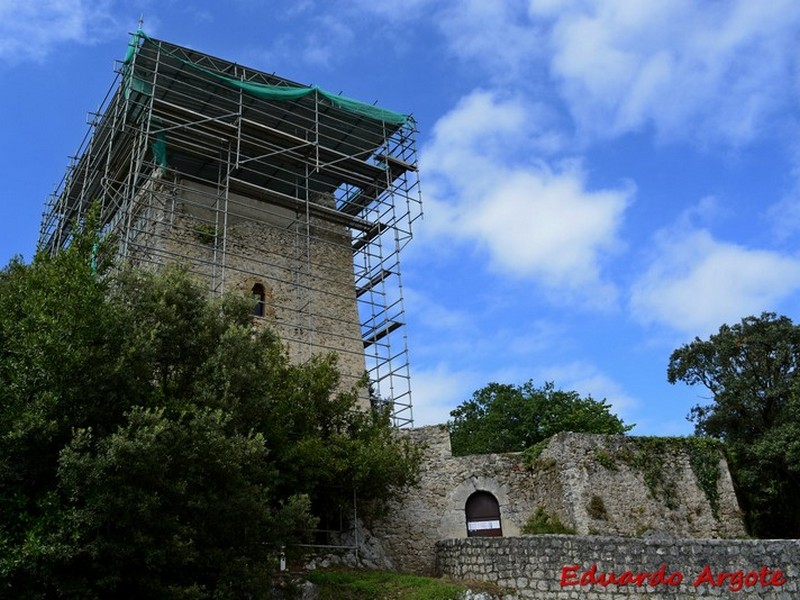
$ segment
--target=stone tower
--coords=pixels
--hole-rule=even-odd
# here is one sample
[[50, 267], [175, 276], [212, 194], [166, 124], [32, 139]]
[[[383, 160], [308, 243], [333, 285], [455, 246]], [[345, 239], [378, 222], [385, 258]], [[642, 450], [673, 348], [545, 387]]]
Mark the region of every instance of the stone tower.
[[301, 362], [318, 353], [337, 352], [345, 386], [360, 378], [366, 369], [375, 395], [392, 404], [396, 426], [412, 424], [409, 376], [399, 265], [399, 253], [411, 237], [412, 224], [421, 213], [412, 118], [152, 38], [139, 31], [133, 37], [113, 83], [74, 160], [47, 205], [40, 233], [39, 247], [54, 252], [68, 244], [72, 229], [94, 202], [99, 203], [103, 233], [116, 235], [121, 257], [136, 264], [158, 266], [172, 262], [182, 263], [206, 283], [211, 294], [237, 291], [252, 295], [256, 320], [273, 328], [285, 343], [292, 359]]

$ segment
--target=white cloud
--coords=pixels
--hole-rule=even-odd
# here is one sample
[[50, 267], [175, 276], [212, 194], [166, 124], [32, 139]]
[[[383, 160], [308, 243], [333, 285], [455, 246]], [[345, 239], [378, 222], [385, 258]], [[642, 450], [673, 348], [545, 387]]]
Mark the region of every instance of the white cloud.
[[[339, 4], [340, 12], [354, 8], [357, 14], [364, 13], [382, 18], [396, 31], [401, 31], [413, 21], [421, 22], [414, 25], [417, 29], [433, 25], [443, 36], [446, 54], [466, 64], [479, 66], [484, 70], [483, 80], [517, 86], [524, 78], [530, 79], [532, 67], [541, 68], [543, 74], [546, 63], [541, 60], [547, 52], [543, 27], [530, 19], [525, 0], [460, 0], [445, 2], [438, 0], [408, 0], [401, 2], [393, 0], [378, 2], [371, 0], [348, 0]], [[398, 38], [393, 45], [402, 46], [402, 38]], [[384, 34], [391, 37], [391, 33], [387, 30]]]
[[798, 65], [797, 29], [800, 24], [800, 4], [786, 0], [759, 4], [746, 0], [722, 3], [698, 3], [687, 0], [661, 0], [645, 2], [611, 0], [600, 2], [584, 1], [554, 13], [549, 3], [531, 2], [531, 15], [552, 22], [547, 34], [552, 52], [551, 71], [581, 132], [591, 137], [611, 137], [653, 126], [660, 137], [667, 139], [699, 136], [703, 139], [719, 139], [735, 145], [751, 141], [776, 110], [793, 102], [791, 78]]
[[322, 66], [329, 66], [342, 53], [342, 49], [350, 46], [354, 38], [354, 34], [351, 28], [343, 21], [330, 15], [323, 15], [313, 20], [314, 24], [303, 43], [302, 57], [307, 63]]
[[[356, 35], [353, 21], [336, 12], [320, 11], [318, 6], [312, 3], [295, 4], [290, 11], [279, 16], [280, 23], [276, 23], [275, 33], [266, 39], [266, 48], [254, 51], [256, 63], [270, 65], [270, 70], [284, 64], [284, 70], [290, 71], [298, 68], [298, 64], [305, 64], [315, 67], [330, 68], [343, 62], [356, 48], [354, 42]], [[293, 27], [295, 20], [307, 23], [304, 27]], [[342, 13], [348, 12], [343, 8]]]
[[470, 329], [475, 317], [470, 315], [462, 309], [444, 305], [431, 297], [423, 291], [418, 291], [411, 287], [404, 286], [404, 299], [407, 309], [415, 314], [415, 323], [426, 330], [442, 331], [463, 332]]
[[91, 43], [116, 31], [115, 18], [111, 15], [111, 0], [0, 0], [0, 59], [13, 63], [23, 62], [28, 60], [41, 61], [58, 45], [65, 42]]
[[429, 220], [426, 226], [435, 229], [437, 235], [448, 235], [477, 242], [488, 251], [492, 264], [499, 270], [520, 277], [534, 278], [545, 287], [577, 295], [597, 305], [613, 303], [616, 290], [602, 278], [602, 265], [607, 256], [619, 249], [618, 231], [633, 194], [633, 187], [627, 184], [617, 189], [589, 190], [579, 164], [564, 162], [557, 169], [530, 157], [545, 154], [554, 146], [556, 137], [547, 130], [547, 112], [517, 97], [505, 97], [480, 89], [467, 96], [435, 125], [432, 143], [423, 150], [422, 163], [430, 186], [427, 201]]
[[438, 28], [449, 54], [475, 71], [488, 85], [517, 90], [548, 105], [551, 111], [560, 115], [562, 130], [569, 115], [581, 139], [591, 142], [652, 129], [664, 141], [690, 139], [704, 144], [720, 142], [738, 146], [778, 129], [772, 119], [795, 102], [800, 55], [797, 32], [800, 25], [800, 4], [792, 0], [711, 2], [687, 0], [614, 0], [526, 1], [466, 0], [448, 3], [420, 0], [403, 2], [332, 2], [327, 10], [304, 4], [310, 25], [307, 32], [273, 41], [275, 53], [325, 66], [355, 50], [367, 38], [376, 43], [376, 30], [395, 53], [404, 44], [397, 32], [407, 28]]
[[462, 403], [472, 397], [472, 393], [493, 381], [518, 385], [531, 379], [537, 387], [548, 381], [553, 381], [558, 389], [576, 391], [583, 397], [589, 396], [598, 401], [605, 400], [611, 407], [611, 412], [617, 415], [627, 424], [633, 424], [641, 403], [625, 392], [621, 385], [595, 366], [584, 362], [577, 361], [571, 363], [541, 367], [531, 372], [522, 373], [517, 370], [513, 372], [494, 371], [485, 373], [473, 370], [456, 370], [445, 364], [440, 363], [429, 369], [412, 370], [414, 415], [415, 426], [445, 423], [450, 417], [450, 412]]
[[[783, 196], [779, 201], [767, 208], [765, 216], [772, 229], [773, 234], [778, 240], [783, 241], [800, 232], [800, 142], [797, 141], [800, 136], [800, 123], [796, 123], [791, 132], [794, 140], [790, 147], [791, 164], [790, 171], [793, 178], [793, 185]], [[800, 87], [800, 78], [798, 82]]]
[[[521, 384], [532, 377], [529, 367], [512, 364], [499, 367], [494, 365], [485, 369], [477, 368], [456, 367], [446, 362], [440, 362], [428, 368], [412, 368], [412, 400], [415, 426], [445, 423], [450, 417], [450, 412], [464, 402], [470, 399], [474, 392], [493, 382], [513, 384]], [[538, 386], [544, 381], [533, 380]], [[464, 364], [460, 359], [458, 364]]]
[[542, 58], [546, 51], [539, 25], [529, 19], [524, 3], [492, 0], [464, 0], [450, 5], [438, 15], [438, 23], [448, 41], [451, 53], [462, 60], [482, 64], [493, 81], [510, 82], [527, 75], [533, 66], [540, 64], [537, 60]]
[[778, 202], [772, 205], [767, 209], [766, 216], [770, 223], [775, 236], [780, 240], [785, 240], [800, 231], [800, 181], [792, 191], [787, 194]]
[[634, 414], [640, 406], [640, 402], [625, 392], [620, 384], [595, 366], [581, 361], [577, 361], [569, 364], [555, 365], [542, 368], [536, 376], [542, 381], [553, 381], [557, 389], [577, 391], [581, 396], [590, 396], [595, 400], [600, 401], [605, 400], [611, 407], [611, 412], [619, 417], [628, 425], [635, 424]]
[[703, 336], [717, 330], [721, 324], [735, 322], [745, 316], [775, 309], [777, 303], [800, 290], [800, 260], [771, 251], [751, 249], [739, 245], [717, 241], [707, 230], [695, 229], [675, 232], [661, 231], [657, 239], [658, 252], [648, 269], [632, 288], [631, 309], [638, 320], [647, 323], [660, 323], [693, 336]]
[[481, 375], [473, 371], [455, 371], [442, 364], [438, 364], [432, 368], [420, 370], [412, 369], [412, 378], [413, 384], [412, 391], [414, 422], [415, 426], [420, 426], [445, 423], [450, 417], [450, 412], [463, 402], [469, 399], [474, 391], [486, 385], [489, 380], [482, 380]]
[[[557, 174], [545, 169], [514, 172], [461, 217], [464, 233], [474, 236], [489, 248], [493, 259], [502, 269], [517, 275], [538, 277], [546, 286], [575, 289], [587, 284], [597, 286], [601, 283], [600, 263], [603, 255], [613, 250], [618, 244], [616, 236], [629, 196], [627, 189], [593, 192], [586, 189], [581, 172], [568, 171]], [[605, 295], [613, 292], [606, 286], [594, 290]]]
[[402, 23], [419, 18], [429, 16], [431, 12], [437, 5], [437, 0], [412, 0], [375, 2], [374, 0], [347, 0], [347, 2], [343, 5], [345, 9], [349, 7], [354, 8], [359, 12], [368, 12], [379, 16], [389, 21]]
[[530, 150], [546, 151], [554, 149], [553, 134], [547, 130], [547, 116], [542, 106], [529, 102], [518, 96], [502, 95], [496, 92], [478, 89], [463, 97], [451, 111], [439, 118], [433, 128], [433, 140], [422, 152], [422, 166], [434, 171], [446, 173], [460, 188], [474, 190], [479, 185], [481, 192], [503, 177], [506, 169], [521, 162], [520, 157], [529, 162]]
[[[426, 14], [438, 23], [451, 53], [465, 63], [480, 66], [488, 82], [514, 87], [551, 103], [554, 83], [581, 136], [588, 140], [607, 139], [652, 128], [662, 140], [691, 139], [703, 143], [720, 141], [736, 146], [749, 142], [769, 127], [772, 117], [795, 102], [796, 74], [800, 61], [798, 38], [800, 4], [792, 0], [713, 2], [695, 2], [691, 0], [650, 0], [644, 3], [627, 0], [531, 0], [527, 3], [489, 0], [465, 0], [444, 6], [429, 5]], [[371, 9], [382, 17], [397, 19], [396, 10]], [[424, 1], [414, 2], [414, 9], [427, 5]]]

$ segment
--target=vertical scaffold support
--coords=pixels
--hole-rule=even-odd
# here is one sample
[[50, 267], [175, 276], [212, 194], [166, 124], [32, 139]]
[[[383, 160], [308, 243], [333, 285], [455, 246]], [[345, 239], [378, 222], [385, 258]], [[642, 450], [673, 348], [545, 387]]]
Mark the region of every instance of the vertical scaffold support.
[[157, 269], [168, 263], [182, 263], [215, 294], [259, 292], [257, 322], [273, 329], [285, 344], [291, 359], [301, 362], [318, 353], [336, 352], [344, 388], [362, 382], [366, 371], [370, 388], [362, 393], [361, 404], [389, 405], [395, 426], [413, 426], [410, 377], [400, 257], [422, 212], [415, 145], [416, 123], [411, 118], [150, 37], [138, 31], [118, 69], [117, 76], [75, 158], [44, 209], [38, 248], [54, 253], [68, 244], [91, 204], [99, 205], [101, 231], [117, 240], [120, 257], [142, 267]]

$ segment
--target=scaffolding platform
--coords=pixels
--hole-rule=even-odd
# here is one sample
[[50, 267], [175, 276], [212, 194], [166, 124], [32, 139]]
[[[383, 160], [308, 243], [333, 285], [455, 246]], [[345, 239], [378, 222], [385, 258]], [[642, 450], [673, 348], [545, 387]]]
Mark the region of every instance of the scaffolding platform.
[[122, 260], [153, 268], [178, 261], [207, 283], [210, 294], [260, 291], [260, 319], [283, 338], [293, 360], [303, 361], [318, 353], [336, 351], [346, 385], [368, 373], [373, 401], [392, 404], [394, 424], [402, 428], [413, 424], [408, 354], [399, 263], [401, 251], [412, 237], [412, 225], [422, 214], [415, 145], [416, 125], [413, 118], [154, 38], [138, 30], [116, 72], [116, 76], [72, 162], [47, 203], [40, 230], [39, 248], [53, 253], [65, 247], [93, 204], [99, 207], [102, 233], [115, 236]]

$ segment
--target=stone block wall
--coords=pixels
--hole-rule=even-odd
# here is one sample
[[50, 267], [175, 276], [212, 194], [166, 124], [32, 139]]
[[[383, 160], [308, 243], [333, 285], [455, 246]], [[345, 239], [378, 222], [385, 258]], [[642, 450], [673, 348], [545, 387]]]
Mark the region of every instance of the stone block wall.
[[[715, 511], [692, 470], [690, 457], [677, 445], [658, 456], [643, 455], [634, 437], [562, 433], [550, 439], [531, 469], [519, 453], [452, 457], [448, 432], [442, 425], [401, 432], [425, 448], [420, 485], [407, 491], [393, 502], [388, 515], [379, 522], [369, 524], [372, 532], [382, 543], [386, 558], [385, 564], [405, 571], [431, 574], [435, 569], [435, 547], [438, 540], [467, 537], [465, 504], [472, 492], [486, 491], [494, 495], [500, 506], [502, 532], [504, 536], [519, 536], [529, 517], [539, 510], [555, 518], [578, 534], [621, 535], [638, 537], [649, 531], [687, 538], [728, 538], [745, 536], [743, 525], [725, 460], [719, 455], [720, 476], [716, 483], [718, 506]], [[663, 472], [656, 488], [648, 484], [642, 468], [647, 468], [647, 460], [657, 461], [656, 466]]]
[[740, 540], [644, 539], [598, 536], [542, 535], [511, 538], [477, 538], [445, 540], [437, 543], [437, 573], [442, 576], [493, 582], [509, 590], [506, 600], [513, 598], [609, 600], [628, 598], [673, 599], [700, 597], [730, 598], [739, 597], [788, 600], [800, 597], [800, 540]]
[[647, 531], [666, 532], [676, 537], [699, 538], [734, 538], [746, 535], [727, 463], [721, 454], [715, 453], [719, 475], [715, 489], [718, 507], [712, 507], [708, 493], [702, 489], [693, 468], [689, 447], [679, 438], [638, 438], [634, 436], [613, 436], [586, 434], [573, 434], [564, 432], [553, 437], [536, 462], [535, 470], [552, 470], [559, 483], [560, 496], [550, 499], [549, 505], [563, 523], [575, 529], [577, 534], [639, 535]]
[[449, 433], [441, 425], [401, 431], [425, 449], [419, 486], [409, 490], [391, 503], [388, 515], [379, 522], [370, 524], [371, 531], [381, 541], [390, 565], [404, 571], [431, 574], [435, 571], [435, 545], [438, 540], [466, 536], [465, 503], [469, 496], [477, 490], [488, 490], [498, 499], [502, 513], [502, 527], [504, 535], [518, 535], [529, 514], [536, 492], [528, 483], [529, 478], [517, 456], [497, 454], [462, 457], [451, 457]]
[[[140, 264], [183, 263], [206, 282], [212, 291], [237, 291], [248, 295], [257, 283], [265, 289], [265, 315], [259, 321], [273, 329], [287, 347], [290, 357], [297, 362], [308, 360], [313, 354], [338, 353], [344, 388], [353, 385], [366, 371], [354, 280], [352, 247], [349, 233], [343, 225], [330, 223], [318, 217], [297, 216], [292, 210], [233, 193], [223, 198], [216, 189], [188, 180], [151, 179], [135, 199], [123, 244], [123, 255]], [[322, 205], [332, 204], [332, 197], [321, 195], [314, 200]], [[361, 403], [369, 405], [365, 391]]]

